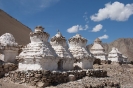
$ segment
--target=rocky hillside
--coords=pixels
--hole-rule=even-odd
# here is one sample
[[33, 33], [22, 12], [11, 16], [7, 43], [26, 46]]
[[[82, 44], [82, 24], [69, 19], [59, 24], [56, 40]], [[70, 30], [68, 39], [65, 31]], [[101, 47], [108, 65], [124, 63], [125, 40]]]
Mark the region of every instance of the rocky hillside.
[[24, 25], [20, 22], [14, 18], [12, 17], [8, 14], [2, 10], [0, 8], [0, 36], [5, 33], [9, 33], [13, 34], [14, 38], [15, 36], [16, 42], [17, 42], [22, 45], [24, 45], [30, 42], [29, 35], [29, 34], [31, 31], [31, 29]]
[[[132, 61], [133, 61], [133, 38], [121, 38], [119, 39], [118, 39], [114, 41], [113, 42], [108, 44], [104, 43], [102, 45], [105, 49], [106, 53], [110, 52], [113, 46], [114, 47], [118, 48], [119, 51], [130, 59], [127, 60]], [[91, 44], [87, 46], [87, 47], [89, 50], [92, 45], [93, 44]]]

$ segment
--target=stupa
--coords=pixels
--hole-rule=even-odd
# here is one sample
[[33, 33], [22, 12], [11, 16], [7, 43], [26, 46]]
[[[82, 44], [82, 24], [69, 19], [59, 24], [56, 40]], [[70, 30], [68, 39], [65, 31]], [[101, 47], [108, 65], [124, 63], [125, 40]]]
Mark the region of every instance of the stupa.
[[124, 55], [122, 55], [123, 59], [123, 62], [127, 62], [128, 61], [128, 57], [127, 57]]
[[12, 34], [8, 33], [3, 34], [0, 38], [0, 47], [1, 57], [0, 55], [2, 61], [3, 60], [4, 62], [8, 62], [15, 63], [16, 59], [16, 57], [18, 54], [18, 52], [19, 48], [18, 43], [15, 42], [15, 39]]
[[107, 60], [106, 53], [104, 51], [106, 50], [102, 47], [101, 43], [103, 42], [98, 38], [96, 38], [93, 45], [90, 50], [90, 51], [94, 56], [94, 57], [99, 59], [102, 60]]
[[113, 47], [111, 51], [109, 52], [108, 56], [108, 60], [110, 60], [114, 62], [122, 62], [123, 60], [122, 54], [121, 53], [117, 48]]
[[76, 57], [76, 63], [75, 61], [74, 66], [76, 66], [77, 68], [77, 66], [82, 69], [92, 69], [93, 68], [93, 64], [94, 58], [89, 52], [90, 51], [87, 51], [86, 47], [87, 39], [83, 38], [81, 35], [77, 34], [68, 40], [69, 42], [69, 49], [72, 54], [75, 59]]
[[58, 69], [61, 70], [73, 70], [73, 67], [74, 59], [72, 55], [68, 49], [68, 44], [67, 46], [66, 40], [64, 36], [62, 36], [62, 34], [58, 31], [56, 35], [55, 36], [51, 38], [50, 43], [54, 49], [56, 53], [58, 56], [59, 58], [60, 56], [60, 61], [58, 63]]
[[27, 44], [23, 49], [22, 51], [17, 58], [19, 61], [19, 69], [17, 70], [57, 70], [58, 66], [57, 64], [59, 60], [59, 59], [53, 49], [48, 41], [48, 39], [50, 35], [46, 32], [42, 31], [45, 29], [41, 26], [37, 26], [35, 29], [35, 32], [31, 32], [30, 35], [30, 37], [31, 43]]

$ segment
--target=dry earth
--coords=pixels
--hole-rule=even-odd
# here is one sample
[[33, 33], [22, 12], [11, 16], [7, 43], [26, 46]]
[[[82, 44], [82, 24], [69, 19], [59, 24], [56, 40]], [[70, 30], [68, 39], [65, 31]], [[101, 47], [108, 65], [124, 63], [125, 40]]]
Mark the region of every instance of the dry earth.
[[[94, 65], [95, 70], [96, 69], [100, 69], [98, 68], [105, 70], [107, 70], [108, 74], [108, 77], [103, 78], [87, 77], [87, 76], [79, 80], [71, 82], [61, 84], [54, 86], [50, 86], [46, 88], [91, 88], [90, 85], [94, 88], [98, 85], [102, 85], [105, 82], [110, 82], [119, 83], [120, 85], [120, 88], [129, 88], [133, 88], [133, 65], [129, 64], [128, 65], [124, 64], [126, 65], [113, 64], [107, 65], [108, 64], [105, 64], [101, 65]], [[15, 84], [11, 82], [10, 81], [9, 79], [5, 78], [1, 78], [0, 81], [0, 88], [33, 88], [35, 87], [30, 87], [25, 85]], [[107, 86], [106, 88], [119, 88], [119, 87], [111, 87]]]
[[13, 35], [15, 38], [17, 43], [22, 44], [20, 45], [25, 45], [30, 42], [29, 34], [31, 31], [31, 29], [24, 25], [20, 22], [11, 16], [7, 14], [7, 13], [0, 9], [0, 36], [5, 33], [9, 33], [13, 34]]

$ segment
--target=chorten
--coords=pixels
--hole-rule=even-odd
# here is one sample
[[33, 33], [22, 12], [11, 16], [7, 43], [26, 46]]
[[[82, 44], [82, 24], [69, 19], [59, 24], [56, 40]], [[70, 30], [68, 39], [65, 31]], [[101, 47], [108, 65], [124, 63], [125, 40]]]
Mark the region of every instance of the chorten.
[[116, 62], [122, 62], [123, 60], [122, 54], [121, 53], [117, 48], [113, 47], [111, 51], [109, 52], [108, 56], [108, 60], [110, 60]]
[[41, 26], [37, 26], [35, 29], [35, 32], [31, 32], [30, 35], [30, 37], [31, 43], [27, 44], [23, 49], [22, 51], [17, 58], [19, 61], [19, 70], [57, 70], [57, 63], [59, 59], [58, 59], [56, 54], [48, 41], [48, 39], [50, 35], [46, 32], [42, 31], [45, 29]]
[[127, 62], [128, 61], [128, 57], [127, 57], [124, 55], [122, 55], [123, 59], [123, 62]]
[[69, 49], [72, 54], [74, 57], [75, 59], [76, 57], [76, 63], [75, 61], [74, 66], [77, 66], [82, 69], [92, 69], [93, 67], [93, 63], [94, 59], [89, 52], [90, 51], [87, 51], [86, 47], [87, 39], [83, 38], [81, 35], [77, 34], [68, 40], [69, 42]]
[[58, 31], [56, 35], [55, 36], [51, 38], [50, 43], [58, 56], [59, 58], [60, 56], [60, 59], [58, 63], [59, 66], [58, 67], [59, 70], [72, 70], [73, 68], [74, 59], [72, 55], [68, 49], [68, 44], [67, 46], [66, 40], [64, 36], [62, 36], [62, 34]]
[[19, 48], [18, 43], [15, 42], [15, 39], [12, 34], [8, 33], [3, 34], [0, 38], [0, 51], [2, 54], [1, 55], [1, 59], [5, 61], [3, 62], [8, 62], [15, 63], [16, 59], [15, 59], [18, 54], [18, 52]]
[[90, 50], [90, 51], [94, 56], [94, 57], [99, 59], [102, 60], [107, 60], [106, 57], [106, 53], [103, 51], [105, 51], [101, 44], [103, 42], [98, 38], [96, 38], [93, 45]]

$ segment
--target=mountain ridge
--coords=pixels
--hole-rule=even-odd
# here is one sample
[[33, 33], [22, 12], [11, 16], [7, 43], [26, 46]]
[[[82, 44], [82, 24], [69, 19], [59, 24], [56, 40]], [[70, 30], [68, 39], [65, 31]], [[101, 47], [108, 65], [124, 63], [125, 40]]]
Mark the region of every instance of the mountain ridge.
[[7, 13], [1, 9], [0, 10], [0, 36], [5, 33], [11, 33], [15, 38], [16, 42], [17, 42], [22, 45], [25, 45], [30, 42], [29, 35], [29, 34], [32, 30], [30, 28], [23, 24], [19, 21], [11, 16]]
[[[117, 39], [110, 43], [104, 43], [100, 44], [104, 47], [106, 53], [109, 53], [111, 51], [112, 47], [114, 47], [118, 48], [118, 49], [121, 53], [127, 57], [128, 57], [128, 61], [133, 61], [133, 38], [120, 38], [118, 39]], [[87, 49], [90, 49], [91, 48], [93, 44], [89, 44], [88, 46], [87, 44]]]

